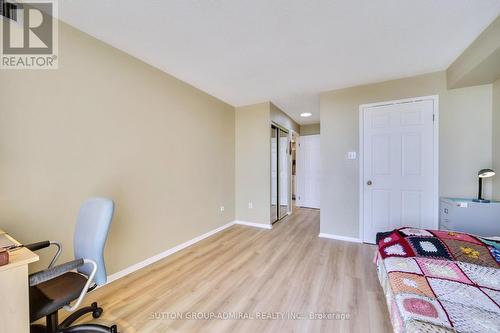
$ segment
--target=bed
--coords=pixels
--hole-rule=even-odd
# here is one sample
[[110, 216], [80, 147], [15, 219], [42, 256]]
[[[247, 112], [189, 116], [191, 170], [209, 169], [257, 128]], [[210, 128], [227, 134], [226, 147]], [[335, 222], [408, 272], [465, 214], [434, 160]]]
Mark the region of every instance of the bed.
[[379, 279], [385, 294], [392, 324], [395, 332], [500, 332], [500, 240], [477, 237], [464, 233], [407, 228], [401, 228], [390, 232], [376, 234], [378, 248], [375, 259]]

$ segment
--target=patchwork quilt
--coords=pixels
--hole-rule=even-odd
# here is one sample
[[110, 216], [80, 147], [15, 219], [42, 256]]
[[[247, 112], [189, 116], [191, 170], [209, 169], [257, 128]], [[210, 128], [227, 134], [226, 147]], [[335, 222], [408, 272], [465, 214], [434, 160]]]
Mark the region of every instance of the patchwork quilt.
[[500, 241], [492, 239], [477, 237], [464, 233], [407, 228], [402, 228], [377, 235], [378, 250], [376, 257], [379, 278], [386, 296], [394, 332], [500, 332]]

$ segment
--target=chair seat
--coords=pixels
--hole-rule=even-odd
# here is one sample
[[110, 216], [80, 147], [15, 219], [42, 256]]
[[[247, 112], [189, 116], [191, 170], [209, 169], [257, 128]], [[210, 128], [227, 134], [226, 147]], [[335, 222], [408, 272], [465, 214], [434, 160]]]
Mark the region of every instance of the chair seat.
[[30, 306], [30, 318], [31, 322], [35, 321], [52, 313], [57, 311], [65, 305], [67, 305], [78, 298], [87, 281], [86, 277], [80, 274], [73, 272], [68, 272], [63, 275], [29, 288]]

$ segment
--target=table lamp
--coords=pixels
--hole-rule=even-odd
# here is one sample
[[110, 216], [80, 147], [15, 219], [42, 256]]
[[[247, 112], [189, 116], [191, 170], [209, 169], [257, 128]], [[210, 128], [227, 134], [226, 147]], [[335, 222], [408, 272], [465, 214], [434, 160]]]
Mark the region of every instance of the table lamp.
[[487, 203], [491, 202], [490, 201], [482, 198], [482, 179], [491, 177], [495, 175], [495, 171], [494, 171], [491, 169], [483, 169], [478, 172], [479, 185], [478, 196], [478, 198], [477, 199], [473, 199], [474, 202]]

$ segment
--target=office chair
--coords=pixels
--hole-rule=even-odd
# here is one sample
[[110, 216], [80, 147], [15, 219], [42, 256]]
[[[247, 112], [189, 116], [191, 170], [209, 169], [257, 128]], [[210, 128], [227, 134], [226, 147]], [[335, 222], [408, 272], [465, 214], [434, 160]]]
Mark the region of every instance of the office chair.
[[[29, 279], [30, 315], [30, 321], [33, 322], [46, 316], [46, 326], [31, 324], [31, 332], [59, 333], [82, 332], [88, 333], [97, 332], [117, 332], [116, 324], [110, 327], [96, 324], [86, 324], [70, 326], [75, 320], [90, 312], [94, 318], [99, 318], [104, 310], [95, 303], [86, 307], [76, 310], [82, 302], [87, 292], [105, 283], [107, 278], [103, 253], [114, 210], [114, 204], [112, 200], [105, 198], [91, 198], [84, 203], [80, 210], [74, 235], [74, 252], [75, 260], [56, 266], [54, 266], [62, 250], [61, 243], [53, 241], [47, 241], [26, 245], [28, 249], [35, 251], [53, 245], [57, 247], [57, 251], [48, 268], [42, 271], [30, 275]], [[63, 308], [73, 313], [61, 323], [58, 322], [58, 311]], [[73, 305], [69, 304], [74, 301]]]

